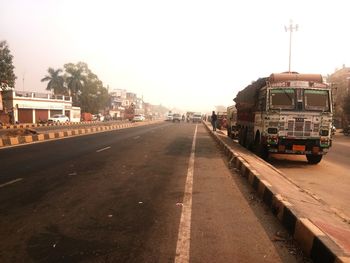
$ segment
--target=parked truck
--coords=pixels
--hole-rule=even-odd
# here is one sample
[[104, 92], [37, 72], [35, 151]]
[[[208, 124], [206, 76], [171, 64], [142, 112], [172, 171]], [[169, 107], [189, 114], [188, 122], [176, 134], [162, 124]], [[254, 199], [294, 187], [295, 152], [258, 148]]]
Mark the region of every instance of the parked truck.
[[322, 76], [318, 74], [301, 74], [294, 72], [272, 74], [268, 77], [260, 78], [239, 92], [234, 100], [236, 102], [238, 134], [239, 143], [244, 146], [253, 150], [263, 158], [267, 158], [269, 153], [296, 154], [305, 155], [310, 164], [317, 164], [328, 151], [332, 144], [331, 130], [332, 126], [332, 99], [330, 86], [323, 82]]
[[235, 105], [233, 105], [228, 107], [227, 108], [227, 136], [233, 139], [235, 139], [238, 137], [237, 120], [237, 111]]
[[216, 126], [217, 124], [217, 129], [221, 130], [222, 129], [227, 129], [227, 112], [217, 112], [217, 121]]

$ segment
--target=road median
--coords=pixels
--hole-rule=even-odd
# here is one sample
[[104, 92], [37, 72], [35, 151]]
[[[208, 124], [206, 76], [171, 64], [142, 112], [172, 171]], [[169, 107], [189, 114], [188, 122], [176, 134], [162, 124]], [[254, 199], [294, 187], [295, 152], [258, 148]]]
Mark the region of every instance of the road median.
[[223, 150], [228, 158], [230, 166], [234, 169], [242, 176], [246, 178], [262, 200], [271, 210], [298, 243], [303, 251], [315, 262], [350, 262], [350, 222], [348, 222], [335, 213], [334, 210], [319, 200], [313, 195], [304, 190], [286, 177], [283, 173], [238, 144], [224, 134], [219, 132], [213, 132], [209, 123], [203, 123], [208, 131], [217, 142]]
[[79, 125], [91, 124], [95, 124], [102, 123], [99, 121], [85, 121], [81, 122], [67, 122], [59, 123], [61, 122], [47, 123], [32, 123], [14, 124], [10, 124], [0, 125], [0, 130], [18, 129], [25, 128], [32, 128], [45, 127], [60, 126]]
[[[12, 146], [22, 145], [36, 142], [45, 141], [75, 136], [84, 135], [115, 130], [123, 129], [140, 126], [153, 124], [161, 121], [159, 119], [155, 121], [151, 121], [128, 123], [121, 123], [109, 125], [104, 124], [100, 126], [84, 127], [74, 127], [70, 130], [53, 132], [38, 134], [27, 135], [19, 136], [11, 136], [0, 138], [0, 149]], [[39, 125], [37, 126], [33, 125], [35, 126], [29, 125], [22, 125], [17, 127], [16, 125], [8, 126], [5, 126], [9, 128], [2, 128], [5, 129], [15, 129], [19, 128], [22, 129], [36, 127], [43, 127]], [[102, 123], [96, 122], [97, 125]]]

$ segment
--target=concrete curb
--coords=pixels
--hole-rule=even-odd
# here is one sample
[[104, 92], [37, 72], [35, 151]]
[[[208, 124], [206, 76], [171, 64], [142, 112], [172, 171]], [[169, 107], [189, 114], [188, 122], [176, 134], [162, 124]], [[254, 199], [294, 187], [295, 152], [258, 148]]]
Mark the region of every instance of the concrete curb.
[[[2, 148], [36, 142], [48, 141], [50, 140], [68, 137], [76, 136], [80, 135], [97, 133], [102, 132], [122, 129], [141, 126], [152, 124], [159, 122], [160, 121], [145, 121], [147, 122], [131, 123], [121, 123], [113, 125], [105, 126], [98, 126], [83, 128], [74, 129], [65, 131], [54, 132], [42, 134], [12, 137], [4, 138], [0, 139], [0, 149]], [[32, 127], [40, 127], [38, 126], [30, 126]]]
[[254, 188], [258, 195], [289, 232], [299, 244], [304, 253], [310, 257], [314, 262], [345, 263], [350, 263], [350, 256], [330, 238], [308, 219], [299, 212], [299, 215], [294, 208], [293, 210], [293, 205], [281, 197], [281, 193], [278, 193], [270, 183], [260, 177], [259, 172], [253, 169], [249, 163], [238, 153], [231, 149], [231, 147], [221, 140], [219, 136], [212, 131], [210, 126], [205, 123], [204, 124], [208, 131], [221, 147], [227, 156], [232, 167], [244, 177], [246, 177], [250, 185]]
[[[82, 122], [73, 122], [55, 123], [36, 124], [32, 123], [14, 124], [8, 124], [0, 126], [0, 130], [14, 129], [27, 128], [45, 127], [56, 126], [61, 126], [76, 125], [93, 124], [102, 123], [104, 122], [96, 121], [84, 121]], [[123, 123], [125, 122], [120, 122]]]

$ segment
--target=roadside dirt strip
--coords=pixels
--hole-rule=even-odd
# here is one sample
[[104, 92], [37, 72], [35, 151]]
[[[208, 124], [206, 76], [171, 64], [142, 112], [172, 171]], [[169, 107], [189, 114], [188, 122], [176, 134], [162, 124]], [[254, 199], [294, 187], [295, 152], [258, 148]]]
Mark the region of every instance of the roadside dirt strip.
[[350, 223], [338, 215], [329, 207], [316, 198], [317, 197], [305, 191], [294, 183], [286, 178], [280, 171], [230, 139], [226, 136], [217, 132], [212, 132], [210, 124], [204, 123], [208, 131], [223, 149], [230, 160], [230, 165], [239, 173], [246, 178], [266, 205], [270, 207], [273, 213], [282, 223], [304, 251], [315, 262], [339, 262], [350, 263]]
[[[70, 130], [61, 131], [57, 132], [51, 132], [43, 134], [39, 134], [22, 136], [10, 137], [4, 138], [0, 138], [0, 150], [2, 147], [13, 146], [29, 143], [38, 142], [49, 140], [62, 138], [67, 137], [94, 133], [108, 131], [121, 129], [151, 124], [156, 123], [161, 121], [158, 120], [156, 121], [149, 121], [133, 123], [125, 123], [110, 125], [105, 125], [89, 127], [74, 127]], [[12, 128], [17, 128], [16, 126]], [[26, 127], [28, 126], [23, 126]]]

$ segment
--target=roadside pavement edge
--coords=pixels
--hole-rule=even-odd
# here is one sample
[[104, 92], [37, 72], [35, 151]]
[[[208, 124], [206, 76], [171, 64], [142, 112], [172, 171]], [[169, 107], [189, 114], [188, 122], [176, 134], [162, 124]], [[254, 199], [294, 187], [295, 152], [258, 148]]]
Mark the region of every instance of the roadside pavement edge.
[[299, 214], [294, 210], [292, 205], [281, 197], [281, 194], [274, 191], [273, 187], [259, 176], [259, 172], [252, 168], [250, 164], [236, 151], [235, 151], [223, 141], [220, 138], [211, 128], [207, 123], [203, 122], [204, 125], [209, 133], [224, 151], [229, 160], [229, 165], [247, 179], [249, 183], [254, 189], [265, 204], [270, 208], [272, 212], [281, 222], [288, 231], [298, 243], [300, 247], [315, 263], [319, 262], [340, 263], [350, 263], [350, 256], [348, 255], [323, 232], [308, 219]]

